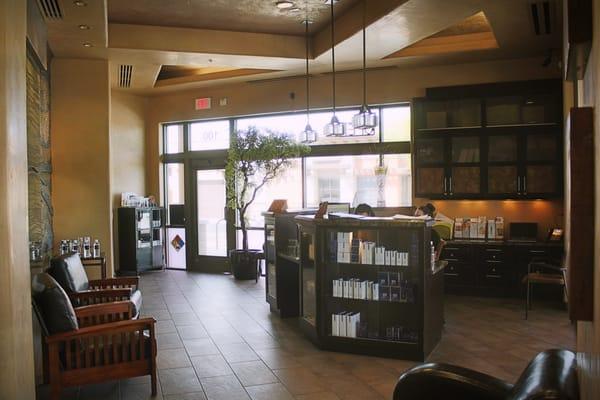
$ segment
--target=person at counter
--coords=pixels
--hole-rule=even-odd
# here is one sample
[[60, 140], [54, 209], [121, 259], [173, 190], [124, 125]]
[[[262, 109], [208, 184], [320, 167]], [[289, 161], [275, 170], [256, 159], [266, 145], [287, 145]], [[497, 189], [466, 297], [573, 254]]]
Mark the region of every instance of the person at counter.
[[371, 206], [365, 203], [360, 203], [362, 204], [357, 205], [354, 211], [354, 214], [359, 215], [373, 217], [375, 216], [374, 212]]
[[[438, 232], [434, 228], [431, 231], [431, 237], [435, 250], [435, 260], [438, 261], [440, 257], [442, 250], [446, 243], [440, 236]], [[433, 219], [437, 221], [437, 215], [436, 210], [434, 204], [428, 203], [422, 206], [416, 208], [414, 215], [419, 216], [427, 215]], [[443, 214], [442, 217], [447, 218]]]

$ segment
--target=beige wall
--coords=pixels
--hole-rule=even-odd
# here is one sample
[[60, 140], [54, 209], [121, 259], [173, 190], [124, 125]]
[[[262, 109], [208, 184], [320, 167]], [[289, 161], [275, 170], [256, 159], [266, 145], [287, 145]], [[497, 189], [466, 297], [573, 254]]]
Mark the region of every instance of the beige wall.
[[110, 137], [109, 133], [110, 107], [109, 70], [107, 60], [53, 59], [51, 65], [51, 124], [53, 175], [52, 173], [55, 241], [87, 235], [99, 239], [104, 252], [106, 252], [109, 274], [112, 272], [111, 200], [110, 183]]
[[[577, 341], [578, 359], [580, 370], [580, 383], [583, 399], [597, 399], [600, 393], [600, 250], [595, 251], [594, 267], [594, 322], [577, 322]], [[594, 8], [594, 41], [592, 51], [583, 84], [583, 90], [580, 94], [581, 106], [593, 106], [595, 112], [594, 125], [595, 132], [594, 141], [596, 158], [595, 163], [595, 219], [596, 233], [595, 237], [596, 249], [600, 249], [600, 156], [600, 98], [600, 0], [594, 0], [593, 4]]]
[[35, 393], [30, 288], [30, 275], [28, 251], [27, 191], [26, 94], [26, 1], [1, 1], [0, 7], [0, 159], [2, 164], [0, 168], [0, 255], [0, 280], [2, 287], [0, 294], [0, 399], [35, 399]]
[[114, 254], [114, 260], [115, 270], [118, 270], [118, 228], [116, 222], [116, 214], [115, 209], [120, 206], [120, 196], [122, 192], [134, 192], [142, 195], [146, 195], [145, 174], [145, 116], [146, 98], [125, 93], [121, 91], [111, 90], [111, 99], [110, 141], [111, 187], [112, 207]]

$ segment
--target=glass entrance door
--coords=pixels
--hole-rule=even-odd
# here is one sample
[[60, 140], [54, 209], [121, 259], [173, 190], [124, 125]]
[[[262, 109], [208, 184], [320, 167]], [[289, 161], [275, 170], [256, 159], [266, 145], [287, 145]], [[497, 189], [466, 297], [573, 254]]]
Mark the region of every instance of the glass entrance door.
[[228, 241], [228, 227], [226, 207], [226, 192], [225, 169], [194, 169], [192, 174], [192, 189], [194, 193], [193, 200], [194, 215], [191, 227], [194, 238], [190, 240], [194, 269], [210, 272], [228, 271], [227, 263]]

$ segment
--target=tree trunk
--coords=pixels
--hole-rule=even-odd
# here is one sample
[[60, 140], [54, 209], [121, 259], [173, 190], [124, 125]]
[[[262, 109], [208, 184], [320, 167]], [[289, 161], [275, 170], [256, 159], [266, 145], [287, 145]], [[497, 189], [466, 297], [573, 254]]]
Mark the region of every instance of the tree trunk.
[[240, 227], [242, 232], [242, 249], [244, 250], [248, 250], [248, 233], [246, 228], [245, 215], [245, 211], [244, 211], [240, 209], [239, 212], [240, 223]]

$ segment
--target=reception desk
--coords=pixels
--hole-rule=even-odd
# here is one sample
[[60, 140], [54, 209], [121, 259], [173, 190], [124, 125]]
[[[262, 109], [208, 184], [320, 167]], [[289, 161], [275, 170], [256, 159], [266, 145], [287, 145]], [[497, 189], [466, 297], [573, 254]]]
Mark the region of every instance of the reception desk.
[[[297, 279], [277, 280], [278, 292], [298, 293], [297, 307], [299, 324], [304, 332], [320, 349], [412, 360], [424, 360], [440, 340], [443, 322], [443, 304], [444, 280], [443, 265], [431, 266], [431, 223], [422, 220], [381, 218], [363, 218], [316, 219], [311, 215], [297, 215], [292, 218], [297, 226], [298, 251], [286, 266]], [[299, 287], [281, 287], [287, 284], [293, 286], [295, 282]]]

